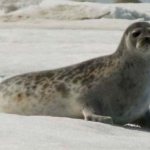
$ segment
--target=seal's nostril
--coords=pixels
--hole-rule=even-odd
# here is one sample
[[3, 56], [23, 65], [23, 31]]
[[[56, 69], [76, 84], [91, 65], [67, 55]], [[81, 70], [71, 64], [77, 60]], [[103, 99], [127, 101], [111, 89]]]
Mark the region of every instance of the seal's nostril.
[[149, 42], [150, 42], [150, 37], [144, 37], [144, 41]]

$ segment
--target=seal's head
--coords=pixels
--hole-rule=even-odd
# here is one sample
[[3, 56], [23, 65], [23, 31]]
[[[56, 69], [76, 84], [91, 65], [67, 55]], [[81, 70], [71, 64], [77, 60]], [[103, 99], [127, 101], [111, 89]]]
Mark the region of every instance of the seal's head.
[[123, 36], [122, 40], [120, 44], [119, 49], [125, 49], [130, 52], [142, 53], [146, 53], [149, 52], [150, 54], [150, 24], [147, 22], [139, 22], [135, 23], [129, 26], [126, 30]]

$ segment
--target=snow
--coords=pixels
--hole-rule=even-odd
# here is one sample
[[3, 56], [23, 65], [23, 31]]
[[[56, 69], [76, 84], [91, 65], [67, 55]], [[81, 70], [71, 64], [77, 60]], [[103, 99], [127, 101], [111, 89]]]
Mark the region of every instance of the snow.
[[[98, 0], [94, 2], [78, 2], [66, 0], [6, 0], [0, 0], [0, 19], [0, 80], [4, 80], [4, 79], [17, 74], [34, 71], [52, 69], [70, 65], [92, 58], [113, 53], [116, 49], [124, 31], [131, 23], [145, 20], [150, 21], [150, 3], [134, 4], [121, 4], [105, 3], [110, 1]], [[131, 125], [130, 128], [121, 127], [75, 119], [46, 116], [22, 116], [11, 114], [2, 114], [1, 112], [0, 117], [1, 124], [0, 129], [0, 150], [42, 150], [46, 149], [51, 150], [85, 150], [100, 150], [118, 149], [131, 150], [135, 149], [140, 150], [150, 150], [150, 131]], [[13, 4], [17, 9], [12, 11], [8, 11]], [[105, 15], [109, 12], [109, 15]]]
[[[102, 30], [104, 31], [80, 30], [81, 29], [75, 30], [62, 30], [56, 29], [58, 30], [42, 29], [10, 29], [6, 28], [0, 30], [1, 33], [0, 38], [0, 68], [1, 66], [0, 72], [4, 74], [15, 74], [32, 71], [60, 67], [76, 63], [90, 58], [108, 54], [114, 50], [112, 49], [116, 49], [117, 43], [115, 45], [114, 43], [119, 41], [122, 32], [108, 31]], [[16, 65], [21, 63], [21, 66], [19, 65]], [[113, 34], [113, 37], [110, 36]], [[11, 37], [10, 35], [11, 32]]]
[[106, 150], [110, 149], [113, 150], [119, 149], [123, 150], [132, 150], [134, 149], [139, 150], [143, 149], [144, 150], [149, 150], [150, 146], [149, 143], [150, 133], [145, 131], [141, 131], [138, 128], [133, 130], [115, 126], [108, 125], [100, 123], [88, 122], [82, 120], [78, 120], [66, 118], [48, 117], [36, 117], [34, 116], [30, 117], [11, 115], [1, 114], [0, 117], [1, 122], [0, 135], [0, 149], [5, 150], [21, 150], [19, 149], [26, 150], [47, 150], [45, 149], [54, 150], [93, 150], [97, 150], [101, 149]]

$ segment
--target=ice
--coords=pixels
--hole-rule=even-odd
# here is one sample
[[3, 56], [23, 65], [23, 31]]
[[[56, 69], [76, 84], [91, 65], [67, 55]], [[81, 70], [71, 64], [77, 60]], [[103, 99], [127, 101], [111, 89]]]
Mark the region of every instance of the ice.
[[150, 20], [150, 15], [144, 14], [146, 13], [141, 13], [137, 11], [133, 10], [135, 11], [129, 9], [125, 9], [120, 7], [116, 7], [112, 9], [110, 16], [110, 18], [126, 19], [132, 20], [136, 19], [141, 18], [144, 20]]
[[19, 21], [21, 19], [45, 18], [46, 19], [67, 19], [71, 20], [78, 19], [80, 20], [83, 19], [98, 18], [102, 18], [100, 17], [108, 13], [109, 11], [106, 9], [101, 7], [101, 9], [95, 5], [91, 4], [90, 6], [83, 3], [72, 2], [68, 1], [60, 1], [58, 0], [54, 1], [50, 1], [44, 0], [46, 1], [42, 1], [39, 5], [34, 5], [20, 9], [11, 13], [5, 15], [4, 16], [2, 12], [2, 17], [4, 18], [8, 18], [8, 20], [14, 19]]
[[150, 4], [143, 3], [139, 4], [109, 4], [86, 2], [77, 2], [66, 0], [54, 0], [56, 1], [48, 0], [42, 0], [44, 1], [39, 1], [33, 5], [26, 4], [28, 6], [24, 7], [20, 3], [19, 7], [17, 3], [11, 3], [8, 8], [4, 6], [1, 10], [0, 15], [1, 20], [6, 21], [14, 21], [40, 19], [44, 19], [49, 20], [47, 19], [64, 20], [73, 20], [94, 19], [99, 19], [103, 17], [115, 18], [122, 19], [133, 19], [131, 20], [142, 18], [145, 20], [150, 20]]

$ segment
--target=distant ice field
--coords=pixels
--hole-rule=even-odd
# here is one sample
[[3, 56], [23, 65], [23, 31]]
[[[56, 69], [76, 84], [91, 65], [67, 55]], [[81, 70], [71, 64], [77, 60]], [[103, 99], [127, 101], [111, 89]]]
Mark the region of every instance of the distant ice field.
[[95, 19], [99, 19], [105, 17], [105, 18], [122, 19], [128, 19], [132, 20], [137, 19], [142, 19], [146, 21], [150, 20], [150, 4], [148, 3], [130, 4], [132, 3], [125, 4], [117, 3], [119, 4], [113, 3], [92, 3], [92, 1], [82, 2], [78, 1], [62, 0], [39, 0], [35, 2], [22, 0], [20, 1], [16, 0], [12, 1], [9, 0], [5, 1], [0, 1], [0, 21], [3, 22], [10, 22], [26, 20], [31, 20], [42, 19], [46, 20], [50, 19], [59, 20], [74, 20]]

